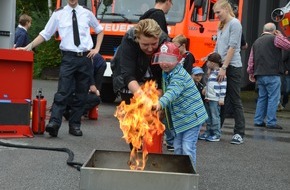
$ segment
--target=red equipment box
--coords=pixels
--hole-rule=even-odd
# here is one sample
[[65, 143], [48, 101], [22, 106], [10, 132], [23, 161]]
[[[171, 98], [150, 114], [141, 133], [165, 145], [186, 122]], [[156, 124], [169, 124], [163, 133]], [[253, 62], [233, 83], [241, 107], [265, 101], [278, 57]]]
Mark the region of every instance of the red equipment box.
[[14, 49], [0, 49], [0, 116], [0, 138], [19, 137], [33, 137], [30, 126], [30, 117], [32, 89], [33, 58], [33, 52], [13, 50]]

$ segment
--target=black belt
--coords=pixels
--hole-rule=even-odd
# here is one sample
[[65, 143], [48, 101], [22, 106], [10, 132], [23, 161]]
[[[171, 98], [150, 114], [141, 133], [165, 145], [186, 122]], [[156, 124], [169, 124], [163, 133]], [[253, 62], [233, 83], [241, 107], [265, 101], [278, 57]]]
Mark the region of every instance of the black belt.
[[84, 52], [79, 52], [65, 51], [61, 51], [62, 53], [62, 55], [69, 55], [79, 57], [87, 56], [89, 52], [90, 51]]

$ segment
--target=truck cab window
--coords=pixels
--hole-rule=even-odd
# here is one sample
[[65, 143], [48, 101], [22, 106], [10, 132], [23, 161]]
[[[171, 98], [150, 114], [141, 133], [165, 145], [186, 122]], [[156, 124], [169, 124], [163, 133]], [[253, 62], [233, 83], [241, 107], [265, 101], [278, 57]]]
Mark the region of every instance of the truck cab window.
[[217, 1], [210, 1], [209, 12], [209, 20], [216, 20], [217, 19], [215, 14], [213, 10], [213, 7], [216, 2]]
[[204, 2], [203, 0], [201, 6], [195, 6], [194, 9], [192, 16], [192, 21], [197, 22], [203, 22], [207, 20], [208, 8], [208, 0], [204, 0]]

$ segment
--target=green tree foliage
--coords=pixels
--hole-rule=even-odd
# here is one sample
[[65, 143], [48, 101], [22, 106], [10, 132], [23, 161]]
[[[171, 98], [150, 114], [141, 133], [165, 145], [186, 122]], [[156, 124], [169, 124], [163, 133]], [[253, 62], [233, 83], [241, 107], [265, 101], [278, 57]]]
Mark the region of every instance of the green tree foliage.
[[[38, 36], [39, 32], [44, 28], [49, 18], [48, 0], [17, 0], [16, 9], [16, 23], [18, 23], [19, 15], [26, 13], [32, 17], [32, 25], [29, 31], [29, 35], [31, 40]], [[35, 52], [34, 57], [34, 78], [40, 77], [42, 70], [47, 67], [58, 67], [61, 61], [59, 47], [59, 42], [52, 37], [48, 42], [45, 42], [38, 46], [34, 51]], [[55, 9], [56, 0], [52, 0], [52, 7], [50, 7], [51, 11]]]

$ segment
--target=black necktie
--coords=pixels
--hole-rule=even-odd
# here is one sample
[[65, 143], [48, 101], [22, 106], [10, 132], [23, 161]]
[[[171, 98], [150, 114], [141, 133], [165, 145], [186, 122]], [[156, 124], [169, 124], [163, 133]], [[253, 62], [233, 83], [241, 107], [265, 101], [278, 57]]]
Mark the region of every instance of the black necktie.
[[76, 15], [74, 8], [73, 10], [73, 14], [72, 18], [73, 30], [74, 40], [74, 44], [78, 47], [80, 44], [80, 40], [78, 26]]

